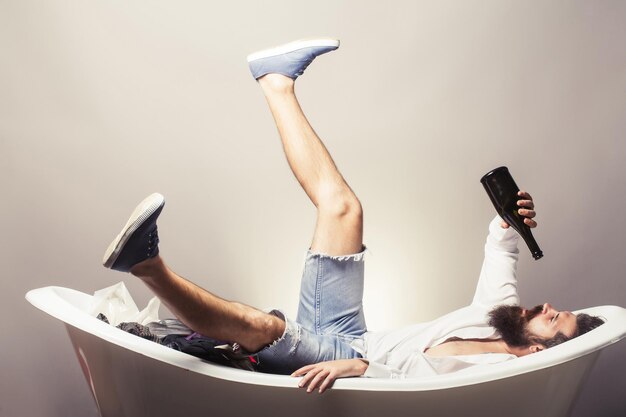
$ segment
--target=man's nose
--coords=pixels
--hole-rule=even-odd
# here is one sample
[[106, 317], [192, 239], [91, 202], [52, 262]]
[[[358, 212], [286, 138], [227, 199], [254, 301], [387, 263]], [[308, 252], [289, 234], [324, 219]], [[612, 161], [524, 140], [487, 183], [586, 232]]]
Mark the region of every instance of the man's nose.
[[542, 314], [545, 314], [550, 312], [555, 310], [554, 309], [549, 303], [545, 303], [543, 306]]

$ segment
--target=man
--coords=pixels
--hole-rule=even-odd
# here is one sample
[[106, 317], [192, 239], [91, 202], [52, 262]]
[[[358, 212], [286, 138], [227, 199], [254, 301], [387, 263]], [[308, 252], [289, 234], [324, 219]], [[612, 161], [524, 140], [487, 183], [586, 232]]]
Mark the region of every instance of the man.
[[[316, 389], [323, 393], [336, 378], [353, 376], [388, 377], [422, 376], [454, 371], [478, 364], [497, 362], [539, 351], [585, 332], [602, 323], [598, 319], [565, 311], [557, 311], [547, 303], [530, 310], [519, 307], [515, 273], [518, 256], [516, 232], [498, 218], [491, 223], [485, 250], [485, 258], [474, 299], [471, 305], [433, 321], [386, 332], [367, 332], [362, 305], [365, 248], [362, 241], [363, 217], [361, 204], [338, 170], [327, 150], [306, 119], [294, 94], [294, 82], [317, 56], [338, 49], [339, 41], [330, 38], [295, 42], [252, 54], [247, 58], [251, 71], [264, 93], [277, 126], [289, 165], [302, 187], [317, 209], [317, 221], [311, 245], [306, 257], [297, 316], [295, 322], [277, 310], [266, 313], [241, 303], [224, 300], [184, 279], [168, 268], [159, 254], [156, 222], [164, 205], [164, 198], [159, 194], [150, 195], [136, 208], [128, 222], [106, 251], [103, 262], [106, 267], [131, 273], [143, 280], [183, 323], [195, 331], [213, 338], [238, 342], [246, 351], [256, 353], [262, 371], [303, 376], [299, 385], [309, 392]], [[528, 226], [536, 228], [534, 202], [528, 193], [520, 192], [518, 204]]]

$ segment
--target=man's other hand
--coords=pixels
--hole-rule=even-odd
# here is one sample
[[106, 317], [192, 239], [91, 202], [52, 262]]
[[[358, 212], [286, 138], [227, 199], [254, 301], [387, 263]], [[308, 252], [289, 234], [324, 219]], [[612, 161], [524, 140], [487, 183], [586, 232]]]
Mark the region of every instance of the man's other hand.
[[363, 375], [368, 366], [366, 362], [360, 359], [345, 359], [322, 362], [305, 366], [297, 370], [290, 375], [294, 377], [303, 376], [302, 380], [299, 383], [299, 387], [306, 388], [309, 393], [319, 386], [319, 394], [323, 393], [333, 383], [335, 379], [345, 377], [359, 376]]

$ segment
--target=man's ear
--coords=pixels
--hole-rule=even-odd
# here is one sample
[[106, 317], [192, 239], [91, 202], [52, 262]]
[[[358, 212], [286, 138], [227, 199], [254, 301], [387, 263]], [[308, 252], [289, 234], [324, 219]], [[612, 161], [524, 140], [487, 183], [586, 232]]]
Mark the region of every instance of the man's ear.
[[542, 351], [547, 348], [543, 345], [538, 343], [534, 343], [523, 347], [508, 347], [508, 352], [513, 354], [519, 357], [526, 356], [526, 355]]

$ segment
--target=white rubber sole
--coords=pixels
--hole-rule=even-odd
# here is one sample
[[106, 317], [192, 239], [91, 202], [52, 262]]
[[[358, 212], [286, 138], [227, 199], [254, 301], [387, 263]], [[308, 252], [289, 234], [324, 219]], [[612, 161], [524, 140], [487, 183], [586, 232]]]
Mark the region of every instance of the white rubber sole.
[[111, 268], [119, 256], [122, 249], [130, 237], [148, 217], [149, 217], [160, 207], [164, 204], [164, 196], [158, 193], [154, 193], [143, 200], [135, 209], [119, 234], [111, 243], [105, 252], [103, 259], [103, 265], [108, 268]]
[[311, 39], [299, 40], [278, 46], [262, 50], [251, 54], [247, 56], [247, 63], [255, 60], [279, 55], [310, 47], [318, 46], [322, 47], [326, 46], [331, 47], [339, 47], [340, 41], [336, 39], [326, 38], [319, 39]]

